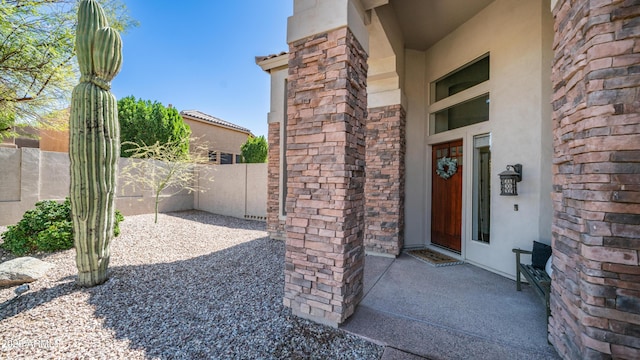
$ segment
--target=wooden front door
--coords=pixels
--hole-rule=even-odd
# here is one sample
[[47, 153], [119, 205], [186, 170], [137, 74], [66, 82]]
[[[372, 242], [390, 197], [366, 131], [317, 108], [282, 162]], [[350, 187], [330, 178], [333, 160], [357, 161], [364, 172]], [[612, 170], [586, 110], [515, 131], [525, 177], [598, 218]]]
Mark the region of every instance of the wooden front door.
[[[432, 196], [431, 219], [431, 243], [437, 245], [444, 247], [458, 253], [461, 253], [461, 241], [462, 219], [461, 220], [462, 205], [463, 143], [462, 139], [432, 146]], [[446, 179], [437, 173], [439, 161], [444, 157], [457, 160], [457, 171]], [[449, 171], [448, 167], [444, 166], [443, 171]], [[449, 174], [444, 174], [445, 177]]]

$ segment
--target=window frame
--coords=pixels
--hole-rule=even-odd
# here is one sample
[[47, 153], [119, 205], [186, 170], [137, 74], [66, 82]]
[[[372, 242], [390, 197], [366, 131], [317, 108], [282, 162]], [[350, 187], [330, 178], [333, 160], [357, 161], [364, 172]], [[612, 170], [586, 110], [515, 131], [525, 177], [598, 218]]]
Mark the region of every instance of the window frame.
[[231, 153], [220, 152], [219, 160], [219, 164], [222, 165], [226, 165], [233, 164], [233, 154]]
[[209, 162], [218, 163], [218, 152], [214, 150], [208, 150], [208, 156]]
[[[472, 159], [473, 164], [472, 171], [472, 230], [471, 239], [480, 243], [490, 245], [491, 241], [491, 187], [493, 183], [491, 175], [492, 172], [491, 153], [492, 148], [491, 143], [491, 133], [485, 133], [472, 136], [472, 150], [473, 148]], [[479, 234], [483, 227], [482, 220], [480, 219], [483, 194], [486, 195], [486, 205], [488, 210], [486, 215], [487, 239], [483, 239]], [[483, 192], [481, 179], [483, 170], [486, 170], [486, 180], [488, 183], [488, 189], [486, 194]], [[488, 160], [487, 169], [483, 168], [482, 159], [482, 149], [488, 149]]]
[[[475, 123], [452, 129], [444, 130], [439, 132], [435, 132], [435, 119], [436, 113], [476, 99], [485, 96], [489, 96], [487, 101], [490, 107], [491, 96], [490, 92], [491, 60], [490, 53], [488, 52], [435, 80], [430, 83], [430, 104], [428, 107], [428, 116], [427, 120], [428, 126], [428, 135], [431, 136], [466, 127], [490, 121], [490, 108], [489, 111], [489, 116], [488, 120]], [[484, 58], [489, 58], [489, 79], [485, 81], [435, 102], [435, 87], [437, 82], [471, 66]]]

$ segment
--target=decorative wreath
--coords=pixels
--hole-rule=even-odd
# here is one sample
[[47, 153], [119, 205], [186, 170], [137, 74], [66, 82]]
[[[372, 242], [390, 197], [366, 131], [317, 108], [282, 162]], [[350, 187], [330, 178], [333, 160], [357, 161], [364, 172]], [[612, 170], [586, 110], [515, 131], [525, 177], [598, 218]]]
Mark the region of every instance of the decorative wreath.
[[448, 157], [444, 157], [439, 159], [437, 163], [437, 167], [436, 172], [442, 179], [447, 179], [454, 175], [457, 171], [457, 159], [452, 159]]

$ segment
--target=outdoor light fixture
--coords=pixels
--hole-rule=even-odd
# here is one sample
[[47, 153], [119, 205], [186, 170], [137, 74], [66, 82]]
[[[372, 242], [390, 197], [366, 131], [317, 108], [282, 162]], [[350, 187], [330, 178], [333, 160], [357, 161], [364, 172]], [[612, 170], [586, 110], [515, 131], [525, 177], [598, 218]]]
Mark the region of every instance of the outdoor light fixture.
[[516, 164], [514, 165], [507, 165], [506, 170], [498, 174], [500, 178], [501, 191], [500, 196], [517, 196], [517, 182], [520, 182], [522, 179], [522, 164]]

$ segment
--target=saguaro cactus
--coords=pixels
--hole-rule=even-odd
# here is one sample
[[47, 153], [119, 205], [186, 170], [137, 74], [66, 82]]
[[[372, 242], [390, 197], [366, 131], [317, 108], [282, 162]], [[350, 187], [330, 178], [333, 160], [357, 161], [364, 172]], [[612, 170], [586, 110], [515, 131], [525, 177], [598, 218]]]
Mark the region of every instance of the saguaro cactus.
[[77, 55], [81, 74], [80, 83], [73, 89], [72, 98], [70, 128], [71, 187], [70, 192], [76, 259], [78, 271], [78, 284], [84, 286], [93, 286], [103, 283], [107, 278], [107, 271], [110, 255], [109, 246], [113, 237], [115, 188], [118, 156], [120, 152], [118, 115], [116, 99], [110, 91], [110, 82], [120, 70], [122, 62], [122, 46], [119, 34], [109, 27], [103, 10], [95, 0], [82, 0], [79, 6], [76, 42]]

